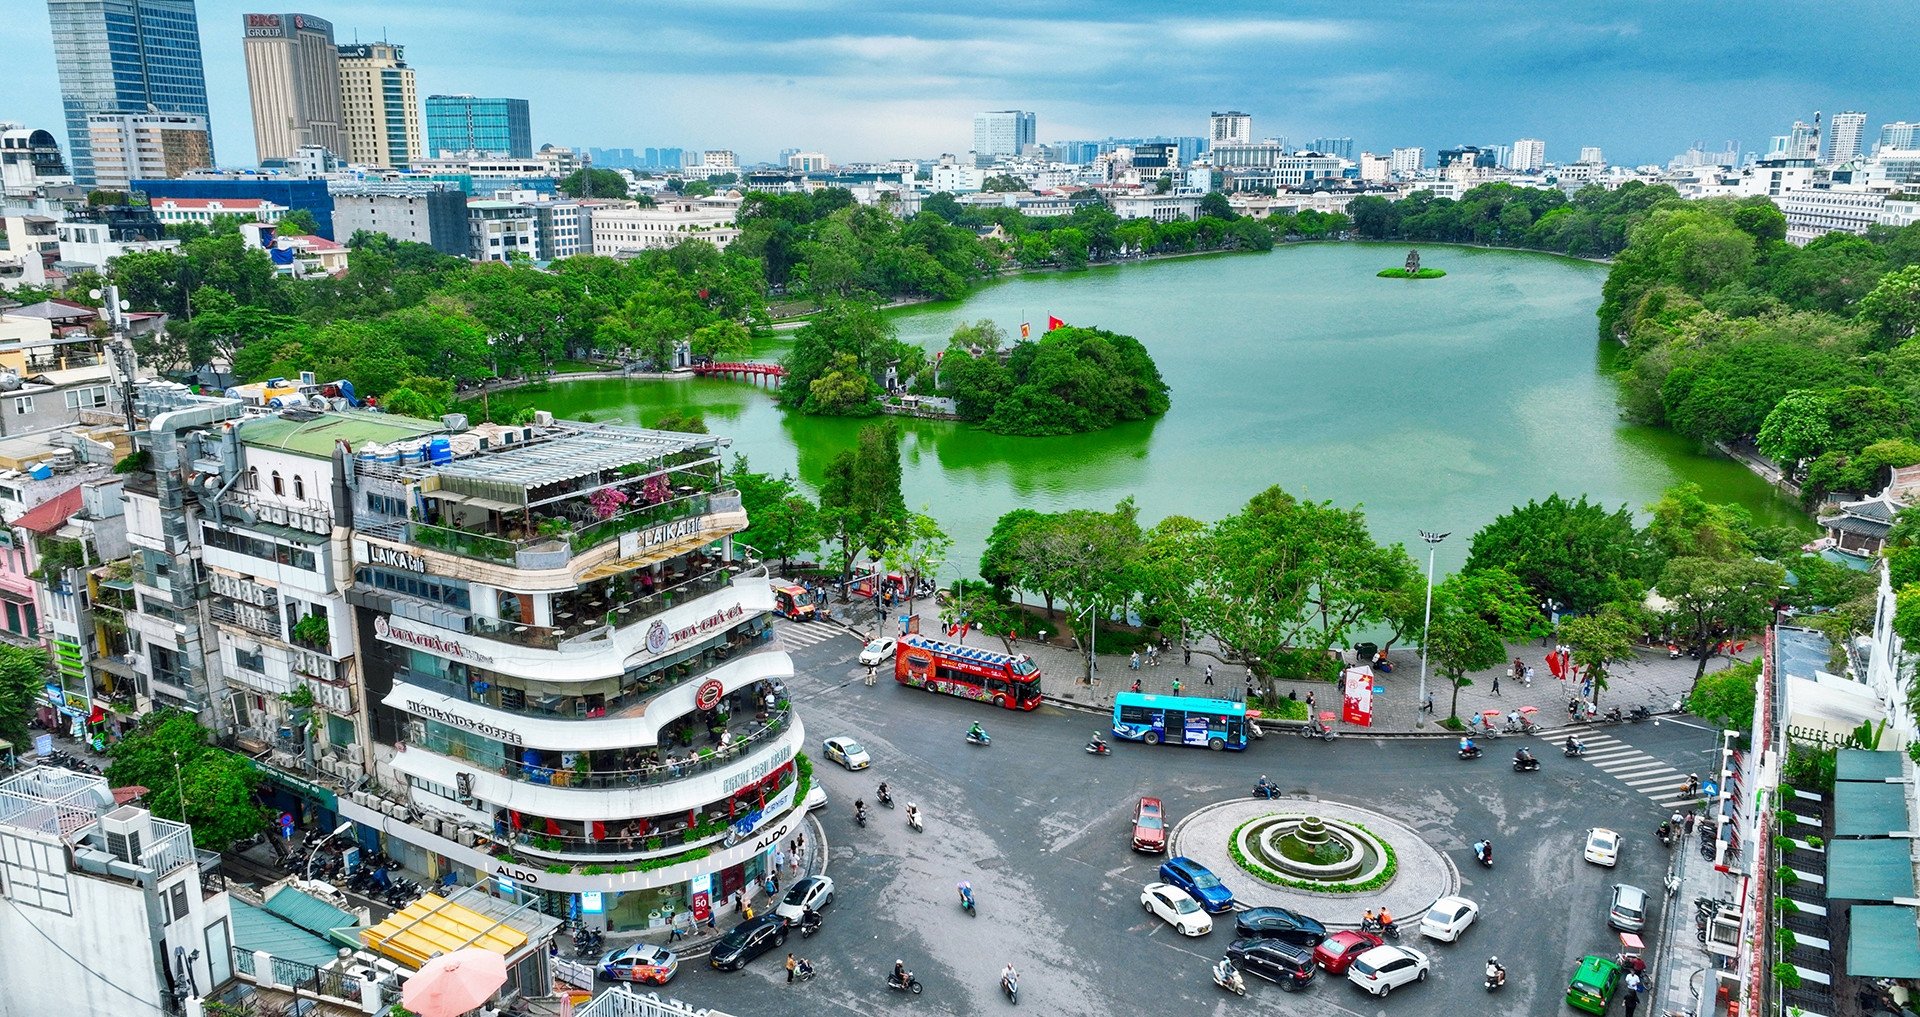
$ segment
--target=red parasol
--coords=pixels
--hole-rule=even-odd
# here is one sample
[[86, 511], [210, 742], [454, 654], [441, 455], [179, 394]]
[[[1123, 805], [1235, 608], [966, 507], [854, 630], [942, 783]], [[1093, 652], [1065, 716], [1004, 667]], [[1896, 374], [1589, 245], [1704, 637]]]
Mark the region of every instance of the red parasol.
[[405, 1008], [420, 1017], [455, 1017], [473, 1010], [485, 1003], [507, 979], [504, 956], [489, 951], [469, 948], [432, 958], [406, 982], [402, 992], [402, 1003]]

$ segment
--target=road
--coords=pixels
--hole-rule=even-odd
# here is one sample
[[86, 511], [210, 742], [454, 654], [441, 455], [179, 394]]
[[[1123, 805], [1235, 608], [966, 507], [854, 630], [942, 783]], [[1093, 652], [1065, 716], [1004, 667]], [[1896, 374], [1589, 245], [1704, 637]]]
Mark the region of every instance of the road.
[[[1582, 954], [1621, 949], [1604, 918], [1611, 883], [1631, 882], [1658, 896], [1669, 857], [1651, 833], [1666, 811], [1652, 797], [1590, 763], [1564, 759], [1554, 745], [1540, 745], [1541, 773], [1514, 774], [1504, 761], [1517, 739], [1502, 739], [1487, 759], [1460, 763], [1446, 740], [1346, 737], [1331, 745], [1269, 736], [1243, 754], [1121, 744], [1105, 759], [1080, 751], [1101, 718], [1052, 708], [1021, 716], [892, 684], [866, 688], [852, 659], [859, 643], [843, 636], [796, 649], [795, 701], [805, 717], [819, 778], [833, 804], [820, 813], [838, 892], [821, 935], [787, 945], [815, 961], [820, 975], [813, 983], [785, 986], [781, 951], [765, 955], [737, 973], [720, 974], [692, 960], [669, 988], [679, 999], [749, 1017], [795, 1014], [873, 1014], [911, 1007], [929, 1013], [972, 1014], [1006, 1009], [996, 975], [1009, 960], [1023, 972], [1020, 1007], [1051, 1014], [1213, 1013], [1236, 1003], [1212, 984], [1207, 971], [1233, 937], [1226, 921], [1205, 938], [1183, 939], [1137, 906], [1140, 885], [1153, 880], [1157, 860], [1128, 849], [1132, 805], [1142, 793], [1162, 797], [1173, 821], [1210, 802], [1242, 796], [1261, 773], [1300, 793], [1355, 803], [1399, 818], [1452, 858], [1483, 916], [1457, 945], [1404, 939], [1433, 958], [1431, 979], [1379, 1001], [1324, 973], [1300, 995], [1253, 979], [1249, 993], [1262, 1006], [1284, 1012], [1367, 1015], [1542, 1014], [1559, 1011], [1566, 978]], [[1607, 733], [1680, 773], [1703, 768], [1710, 736], [1700, 729], [1670, 722], [1611, 728]], [[923, 834], [909, 830], [900, 811], [878, 810], [866, 830], [855, 826], [850, 805], [885, 778], [900, 802], [917, 801], [929, 820]], [[872, 770], [852, 774], [819, 759], [818, 741], [841, 733], [859, 738], [876, 760]], [[1586, 829], [1609, 825], [1627, 835], [1622, 862], [1613, 872], [1582, 862]], [[925, 983], [925, 995], [907, 1002], [882, 984], [897, 957]], [[1497, 997], [1485, 993], [1479, 975], [1489, 954], [1499, 954], [1511, 977]], [[1367, 902], [1330, 903], [1313, 915], [1330, 925], [1354, 925]], [[1467, 845], [1489, 835], [1497, 845], [1495, 869], [1478, 867]], [[959, 910], [954, 886], [970, 879], [981, 904], [976, 918]], [[994, 735], [988, 748], [967, 745], [961, 734], [976, 719]], [[1229, 887], [1250, 877], [1222, 871]]]

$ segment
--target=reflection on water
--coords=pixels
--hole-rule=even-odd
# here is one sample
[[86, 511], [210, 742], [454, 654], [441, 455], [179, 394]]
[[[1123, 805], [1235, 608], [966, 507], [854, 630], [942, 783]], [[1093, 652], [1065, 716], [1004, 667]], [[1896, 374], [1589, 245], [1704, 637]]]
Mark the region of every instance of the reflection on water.
[[[1423, 248], [1423, 259], [1450, 274], [1428, 281], [1377, 279], [1373, 273], [1404, 258], [1404, 245], [1341, 244], [1289, 246], [1266, 255], [1214, 256], [1011, 279], [984, 288], [966, 301], [893, 311], [903, 338], [937, 350], [957, 323], [986, 317], [1016, 336], [1022, 320], [1042, 327], [1048, 315], [1137, 335], [1152, 352], [1173, 392], [1167, 416], [1084, 436], [1010, 438], [947, 422], [903, 420], [903, 473], [908, 505], [929, 507], [957, 540], [948, 572], [972, 571], [992, 522], [1009, 509], [1107, 508], [1132, 495], [1148, 523], [1175, 512], [1209, 520], [1230, 513], [1269, 484], [1342, 505], [1361, 504], [1381, 538], [1415, 543], [1419, 527], [1468, 535], [1509, 507], [1559, 491], [1638, 509], [1680, 480], [1697, 481], [1716, 499], [1741, 503], [1769, 522], [1805, 522], [1794, 508], [1737, 463], [1700, 454], [1678, 435], [1622, 424], [1593, 320], [1605, 267], [1547, 256], [1446, 247]], [[802, 417], [779, 412], [765, 390], [725, 380], [637, 382], [594, 380], [556, 386], [531, 400], [554, 413], [651, 423], [665, 414], [700, 413], [761, 471], [791, 471], [816, 488], [828, 464], [869, 420]], [[1440, 547], [1443, 567], [1464, 561], [1467, 541], [1455, 538]], [[775, 360], [791, 341], [785, 335], [762, 343], [755, 357]]]

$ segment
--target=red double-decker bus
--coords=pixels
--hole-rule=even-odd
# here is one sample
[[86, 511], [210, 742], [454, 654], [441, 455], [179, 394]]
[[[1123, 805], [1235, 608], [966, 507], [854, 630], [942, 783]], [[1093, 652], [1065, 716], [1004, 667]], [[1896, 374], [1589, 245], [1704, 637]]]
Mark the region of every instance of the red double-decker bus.
[[1042, 703], [1041, 671], [1027, 655], [1001, 653], [920, 635], [910, 635], [899, 638], [895, 653], [896, 679], [900, 684], [992, 704], [1008, 709], [1032, 710]]

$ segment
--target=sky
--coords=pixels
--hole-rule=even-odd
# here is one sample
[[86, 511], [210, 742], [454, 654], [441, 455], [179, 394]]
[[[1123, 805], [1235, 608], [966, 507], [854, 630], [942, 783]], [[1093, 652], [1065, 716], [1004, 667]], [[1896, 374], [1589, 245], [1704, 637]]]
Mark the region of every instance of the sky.
[[[1550, 161], [1572, 161], [1582, 145], [1599, 145], [1614, 163], [1663, 162], [1698, 140], [1715, 150], [1732, 138], [1750, 152], [1815, 111], [1865, 110], [1869, 145], [1883, 121], [1920, 119], [1920, 65], [1911, 60], [1907, 6], [1877, 0], [1812, 6], [1801, 0], [1720, 3], [1437, 0], [1295, 4], [1249, 0], [1048, 0], [577, 0], [504, 4], [494, 0], [318, 0], [303, 11], [332, 21], [339, 42], [387, 40], [403, 45], [421, 91], [530, 98], [536, 144], [731, 149], [753, 162], [789, 148], [823, 151], [838, 162], [965, 152], [974, 112], [1012, 108], [1036, 111], [1040, 141], [1204, 134], [1211, 109], [1251, 113], [1256, 137], [1353, 137], [1356, 151], [1412, 146], [1491, 145], [1540, 137]], [[254, 153], [242, 51], [242, 13], [270, 9], [234, 0], [198, 0], [216, 150], [222, 164], [247, 165]], [[0, 51], [12, 71], [0, 96], [0, 117], [64, 133], [44, 0], [0, 0]]]

